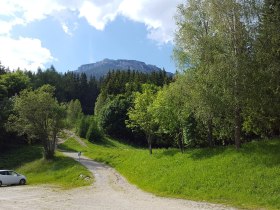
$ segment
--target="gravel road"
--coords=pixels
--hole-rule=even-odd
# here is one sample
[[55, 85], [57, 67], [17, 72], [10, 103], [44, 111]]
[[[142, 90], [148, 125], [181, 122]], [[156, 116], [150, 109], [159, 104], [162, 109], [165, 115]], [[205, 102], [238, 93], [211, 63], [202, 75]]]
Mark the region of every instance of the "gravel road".
[[[106, 165], [90, 160], [87, 158], [82, 156], [80, 162], [88, 168], [93, 174], [95, 178], [95, 182], [92, 186], [79, 188], [70, 190], [62, 190], [56, 187], [42, 185], [38, 186], [23, 186], [1, 187], [0, 190], [0, 209], [76, 209], [92, 209], [101, 210], [105, 209], [128, 210], [159, 210], [204, 209], [234, 209], [225, 206], [200, 202], [189, 201], [189, 200], [165, 198], [155, 196], [149, 193], [143, 192], [136, 187], [130, 184], [112, 168]], [[77, 160], [77, 153], [64, 152], [64, 154]]]

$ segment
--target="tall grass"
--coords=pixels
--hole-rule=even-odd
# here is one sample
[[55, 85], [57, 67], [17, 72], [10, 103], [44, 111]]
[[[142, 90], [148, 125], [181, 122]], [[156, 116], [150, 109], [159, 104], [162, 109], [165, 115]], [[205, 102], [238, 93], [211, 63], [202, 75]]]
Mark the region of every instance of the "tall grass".
[[64, 146], [77, 151], [83, 151], [85, 155], [96, 160], [104, 162], [114, 167], [132, 183], [147, 191], [152, 192], [158, 195], [197, 200], [201, 200], [232, 205], [238, 207], [255, 209], [256, 208], [280, 209], [280, 140], [278, 139], [267, 141], [252, 142], [244, 145], [238, 152], [232, 147], [209, 149], [197, 149], [187, 150], [185, 154], [181, 154], [178, 149], [160, 149], [154, 150], [154, 155], [149, 155], [147, 150], [133, 148], [108, 139], [103, 144], [95, 145], [87, 142], [88, 147], [83, 147], [77, 143], [72, 138], [65, 142]]
[[27, 178], [29, 184], [50, 184], [59, 186], [66, 189], [71, 188], [89, 185], [93, 182], [93, 178], [91, 173], [82, 165], [71, 158], [63, 156], [62, 153], [56, 152], [54, 160], [44, 160], [42, 157], [42, 148], [34, 146], [28, 146], [10, 151], [9, 153], [1, 155], [0, 160], [0, 169], [3, 168], [16, 170], [18, 172], [24, 174]]

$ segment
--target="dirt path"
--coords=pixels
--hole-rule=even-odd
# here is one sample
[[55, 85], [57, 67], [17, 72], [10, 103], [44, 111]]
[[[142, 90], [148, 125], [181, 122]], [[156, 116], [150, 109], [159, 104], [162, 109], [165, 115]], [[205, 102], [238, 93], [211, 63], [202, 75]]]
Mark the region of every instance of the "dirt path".
[[[173, 199], [158, 197], [142, 191], [130, 184], [112, 168], [106, 165], [90, 160], [87, 158], [82, 156], [80, 162], [84, 165], [94, 174], [95, 182], [92, 186], [80, 188], [72, 190], [61, 190], [58, 188], [47, 186], [27, 186], [5, 187], [0, 187], [0, 209], [82, 209], [92, 209], [101, 210], [106, 209], [129, 210], [159, 210], [204, 209], [233, 209], [224, 206], [200, 202], [196, 202], [179, 199]], [[64, 154], [77, 160], [77, 153], [72, 153], [68, 152]]]

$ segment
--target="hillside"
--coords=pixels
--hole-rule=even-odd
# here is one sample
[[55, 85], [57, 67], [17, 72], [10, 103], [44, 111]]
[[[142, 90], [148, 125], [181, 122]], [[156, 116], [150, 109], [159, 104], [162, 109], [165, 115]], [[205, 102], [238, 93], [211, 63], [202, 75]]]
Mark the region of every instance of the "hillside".
[[82, 65], [75, 71], [73, 72], [80, 73], [85, 73], [88, 77], [93, 76], [98, 79], [103, 76], [104, 76], [111, 70], [125, 70], [123, 71], [130, 70], [134, 70], [139, 71], [145, 73], [150, 73], [155, 71], [157, 72], [163, 70], [154, 65], [147, 64], [143, 62], [134, 60], [128, 60], [122, 59], [116, 60], [108, 59], [104, 59], [104, 60], [94, 63]]
[[[25, 146], [12, 149], [6, 152], [2, 152], [0, 156], [0, 169], [8, 169], [15, 170], [19, 173], [24, 174], [27, 178], [27, 184], [30, 185], [43, 184], [47, 184], [61, 187], [64, 189], [68, 189], [78, 187], [91, 185], [93, 181], [92, 174], [85, 167], [81, 165], [76, 161], [71, 158], [65, 156], [60, 152], [56, 152], [55, 158], [52, 160], [47, 160], [43, 159], [43, 148], [39, 146]], [[80, 176], [82, 173], [85, 177], [89, 177], [89, 179], [81, 179]]]
[[120, 143], [116, 141], [108, 139], [102, 144], [96, 145], [90, 143], [86, 141], [87, 147], [83, 147], [72, 138], [70, 138], [62, 145], [63, 149], [69, 149], [83, 152], [83, 154], [98, 161], [104, 162], [114, 167], [132, 183], [145, 190], [161, 196], [174, 197], [195, 200], [200, 200], [226, 204], [237, 207], [253, 209], [280, 209], [280, 157], [279, 155], [280, 143], [279, 139], [264, 141], [257, 141], [245, 144], [238, 152], [232, 146], [209, 149], [188, 149], [185, 154], [181, 154], [178, 149], [155, 149], [153, 155], [149, 155], [147, 150], [134, 148]]

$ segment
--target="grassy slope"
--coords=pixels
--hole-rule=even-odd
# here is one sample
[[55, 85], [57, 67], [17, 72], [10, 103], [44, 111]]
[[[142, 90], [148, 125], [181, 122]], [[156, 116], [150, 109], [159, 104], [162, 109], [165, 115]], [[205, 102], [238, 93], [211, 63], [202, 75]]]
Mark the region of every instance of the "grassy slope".
[[280, 140], [254, 142], [244, 145], [240, 151], [236, 151], [233, 147], [210, 149], [197, 149], [189, 150], [183, 155], [176, 149], [163, 150], [163, 149], [154, 150], [154, 154], [150, 156], [147, 150], [137, 149], [124, 145], [112, 140], [108, 140], [102, 145], [94, 145], [87, 142], [88, 148], [83, 147], [76, 142], [72, 137], [62, 145], [66, 148], [78, 151], [82, 151], [87, 156], [99, 161], [105, 162], [113, 166], [131, 182], [143, 189], [159, 195], [190, 199], [195, 200], [202, 200], [233, 205], [238, 207], [251, 208], [257, 208], [280, 209]]
[[[51, 161], [43, 160], [42, 157], [42, 148], [34, 146], [28, 146], [21, 148], [10, 151], [6, 154], [0, 155], [0, 168], [11, 169], [15, 170], [27, 176], [28, 184], [54, 184], [64, 188], [70, 188], [83, 186], [92, 184], [92, 174], [83, 166], [71, 158], [63, 156], [61, 153], [57, 152], [55, 159]], [[79, 178], [82, 173], [86, 177], [90, 177], [90, 179]]]

